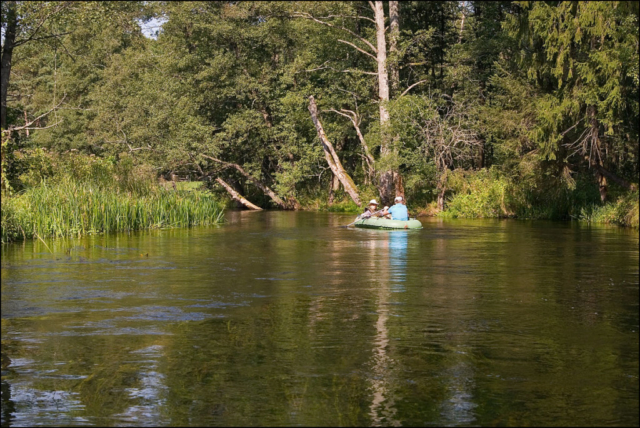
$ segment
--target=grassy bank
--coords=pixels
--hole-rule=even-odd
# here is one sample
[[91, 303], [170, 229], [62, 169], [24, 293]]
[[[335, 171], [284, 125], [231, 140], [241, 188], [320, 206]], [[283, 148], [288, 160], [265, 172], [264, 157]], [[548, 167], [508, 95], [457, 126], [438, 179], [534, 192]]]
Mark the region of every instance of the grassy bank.
[[[638, 228], [640, 223], [639, 191], [632, 192], [611, 188], [609, 194], [609, 201], [602, 203], [597, 185], [590, 175], [578, 175], [573, 179], [561, 176], [554, 181], [542, 176], [540, 180], [530, 177], [524, 178], [517, 176], [509, 177], [493, 169], [476, 171], [451, 171], [447, 178], [447, 188], [445, 210], [439, 211], [435, 200], [435, 192], [418, 194], [407, 189], [407, 197], [411, 214], [419, 216], [437, 216], [447, 218], [509, 218], [551, 220], [577, 220], [595, 223], [617, 224], [622, 226]], [[357, 213], [363, 211], [341, 190], [332, 206], [327, 203], [327, 194], [305, 202], [305, 209], [334, 212]], [[364, 189], [361, 196], [363, 201], [373, 198], [375, 189]]]
[[170, 191], [159, 189], [149, 192], [143, 196], [132, 193], [100, 188], [90, 184], [66, 181], [51, 185], [43, 184], [2, 200], [1, 229], [2, 242], [41, 237], [58, 237], [98, 233], [137, 230], [164, 227], [179, 227], [215, 224], [222, 221], [223, 211], [210, 194], [197, 191]]
[[542, 205], [529, 205], [517, 206], [509, 205], [510, 208], [503, 210], [498, 202], [465, 195], [453, 195], [450, 201], [450, 205], [443, 212], [438, 212], [433, 203], [426, 209], [421, 210], [423, 215], [435, 215], [446, 218], [515, 218], [524, 219], [567, 220], [571, 219], [595, 223], [615, 224], [627, 227], [640, 228], [639, 204], [638, 199], [640, 194], [636, 191], [620, 197], [613, 201], [602, 204], [597, 202], [583, 205], [573, 205], [567, 210], [562, 210], [550, 203]]
[[619, 189], [610, 189], [609, 199], [606, 203], [601, 202], [597, 185], [587, 177], [583, 176], [567, 182], [562, 182], [563, 177], [559, 178], [557, 183], [549, 185], [527, 181], [528, 185], [522, 185], [523, 181], [501, 175], [493, 171], [482, 171], [471, 174], [455, 174], [449, 181], [451, 189], [444, 212], [437, 212], [432, 205], [430, 211], [442, 217], [457, 218], [506, 218], [564, 220], [572, 219], [596, 223], [604, 223], [639, 228], [639, 191], [630, 192]]
[[638, 191], [627, 194], [614, 202], [607, 203], [603, 205], [594, 205], [582, 208], [576, 217], [580, 220], [597, 223], [602, 223], [617, 224], [623, 226], [638, 228], [640, 227], [640, 212], [639, 199], [640, 195]]
[[3, 195], [1, 209], [1, 239], [3, 243], [17, 240], [50, 237], [78, 236], [86, 234], [139, 230], [164, 227], [183, 227], [216, 224], [223, 220], [223, 205], [210, 193], [199, 189], [168, 188], [160, 184], [155, 171], [147, 165], [134, 165], [132, 159], [124, 155], [117, 159], [103, 159], [70, 153], [61, 155], [41, 150], [27, 152], [21, 159], [24, 171], [13, 183], [13, 192], [7, 192]]

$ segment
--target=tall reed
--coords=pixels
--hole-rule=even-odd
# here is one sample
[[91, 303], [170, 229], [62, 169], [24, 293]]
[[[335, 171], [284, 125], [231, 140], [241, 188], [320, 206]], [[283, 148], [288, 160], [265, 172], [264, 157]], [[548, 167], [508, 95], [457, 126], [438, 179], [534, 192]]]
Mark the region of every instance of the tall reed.
[[217, 224], [223, 221], [223, 210], [219, 203], [208, 193], [197, 191], [181, 191], [165, 190], [160, 187], [142, 194], [124, 191], [119, 188], [110, 189], [87, 182], [79, 182], [72, 180], [63, 180], [53, 184], [44, 182], [15, 196], [3, 198], [1, 214], [1, 238], [3, 242], [39, 237], [59, 237], [108, 232], [126, 231], [165, 227], [179, 227]]

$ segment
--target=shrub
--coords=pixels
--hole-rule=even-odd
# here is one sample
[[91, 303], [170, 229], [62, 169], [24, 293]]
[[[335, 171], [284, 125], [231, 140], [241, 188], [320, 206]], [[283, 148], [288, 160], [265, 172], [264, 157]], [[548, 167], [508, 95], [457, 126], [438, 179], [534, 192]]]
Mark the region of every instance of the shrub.
[[639, 192], [635, 191], [619, 198], [614, 202], [610, 202], [603, 205], [591, 205], [582, 208], [576, 218], [590, 222], [609, 223], [638, 228], [640, 224]]
[[475, 172], [469, 172], [458, 170], [448, 174], [447, 184], [455, 193], [448, 201], [446, 211], [440, 215], [447, 217], [485, 218], [498, 217], [512, 217], [514, 213], [507, 208], [509, 183], [507, 179], [499, 175], [493, 170], [482, 170]]

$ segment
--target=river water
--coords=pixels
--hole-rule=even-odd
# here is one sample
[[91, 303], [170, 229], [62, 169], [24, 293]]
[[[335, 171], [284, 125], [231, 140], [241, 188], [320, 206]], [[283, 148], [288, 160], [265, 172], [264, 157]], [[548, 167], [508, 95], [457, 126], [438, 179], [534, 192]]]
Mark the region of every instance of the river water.
[[68, 239], [28, 242], [2, 247], [2, 426], [65, 425], [218, 425], [511, 426], [533, 425], [614, 426], [639, 424], [639, 232], [620, 228], [552, 222], [422, 219], [424, 229], [417, 231], [383, 231], [339, 228], [354, 217], [343, 214], [296, 212], [228, 212], [225, 226], [167, 230]]

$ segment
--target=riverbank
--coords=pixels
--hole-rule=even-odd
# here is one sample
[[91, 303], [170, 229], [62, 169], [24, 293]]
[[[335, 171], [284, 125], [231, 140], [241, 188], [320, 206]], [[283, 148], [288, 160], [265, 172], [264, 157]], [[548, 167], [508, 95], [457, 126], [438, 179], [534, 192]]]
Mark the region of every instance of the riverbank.
[[[409, 198], [410, 214], [417, 217], [470, 218], [510, 218], [540, 220], [577, 220], [592, 223], [613, 224], [625, 227], [640, 228], [640, 214], [639, 191], [618, 194], [610, 201], [603, 203], [593, 197], [588, 198], [568, 192], [558, 195], [553, 195], [546, 199], [540, 198], [535, 202], [519, 193], [509, 194], [509, 188], [489, 184], [485, 188], [451, 194], [447, 199], [444, 210], [439, 210], [435, 201], [419, 204], [412, 204]], [[350, 200], [342, 199], [331, 205], [318, 203], [305, 208], [311, 210], [359, 214], [363, 210]]]
[[208, 191], [191, 188], [166, 186], [159, 182], [153, 169], [144, 165], [134, 165], [131, 159], [123, 155], [119, 161], [108, 160], [72, 154], [60, 155], [37, 150], [29, 156], [29, 166], [16, 182], [17, 191], [3, 193], [1, 209], [0, 236], [3, 243], [28, 239], [74, 236], [112, 232], [142, 230], [155, 228], [182, 227], [217, 224], [223, 221], [224, 207], [217, 197]]
[[199, 191], [176, 191], [157, 189], [145, 195], [139, 195], [98, 188], [86, 183], [75, 183], [70, 181], [51, 185], [44, 184], [27, 190], [24, 193], [2, 199], [1, 235], [2, 243], [25, 239], [53, 237], [76, 236], [99, 233], [138, 230], [167, 227], [183, 227], [221, 223], [224, 211], [211, 194]]

